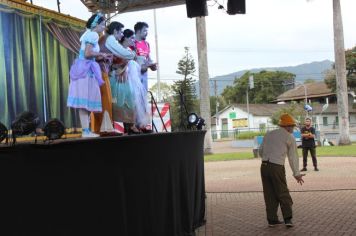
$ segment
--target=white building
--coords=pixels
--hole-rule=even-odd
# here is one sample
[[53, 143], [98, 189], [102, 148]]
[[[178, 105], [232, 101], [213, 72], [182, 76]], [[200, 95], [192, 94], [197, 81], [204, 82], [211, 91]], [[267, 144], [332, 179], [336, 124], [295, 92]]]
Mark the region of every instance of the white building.
[[233, 135], [231, 134], [237, 130], [237, 129], [241, 131], [249, 131], [247, 130], [256, 131], [265, 130], [271, 128], [275, 128], [271, 121], [272, 114], [276, 112], [280, 109], [287, 105], [267, 104], [250, 104], [248, 111], [246, 104], [232, 104], [221, 110], [218, 114], [213, 116], [211, 121], [212, 131], [213, 135], [215, 135], [214, 139], [216, 138], [218, 139]]
[[[273, 129], [275, 128], [271, 121], [271, 116], [282, 108], [291, 105], [289, 104], [250, 104], [248, 112], [246, 104], [232, 104], [221, 110], [218, 114], [213, 116], [211, 122], [213, 138], [216, 139], [232, 137], [237, 130], [242, 132], [245, 131], [259, 131]], [[320, 133], [322, 137], [325, 137], [332, 140], [336, 140], [339, 131], [338, 122], [339, 122], [338, 117], [337, 104], [329, 104], [323, 108], [323, 104], [312, 104], [313, 111], [308, 114], [313, 120], [313, 124]], [[356, 141], [356, 109], [351, 106], [349, 108], [350, 133], [352, 141]]]

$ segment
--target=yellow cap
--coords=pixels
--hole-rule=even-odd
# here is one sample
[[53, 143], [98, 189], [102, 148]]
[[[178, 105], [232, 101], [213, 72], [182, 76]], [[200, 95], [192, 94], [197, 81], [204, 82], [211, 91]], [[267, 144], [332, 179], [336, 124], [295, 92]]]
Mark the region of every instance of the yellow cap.
[[286, 113], [285, 113], [281, 115], [279, 122], [279, 126], [295, 126], [296, 124], [296, 123], [293, 117], [290, 115]]

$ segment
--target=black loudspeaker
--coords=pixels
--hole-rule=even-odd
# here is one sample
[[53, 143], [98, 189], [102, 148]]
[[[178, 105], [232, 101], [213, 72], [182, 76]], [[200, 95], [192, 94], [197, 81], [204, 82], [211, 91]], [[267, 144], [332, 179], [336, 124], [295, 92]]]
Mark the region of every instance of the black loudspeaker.
[[207, 16], [208, 14], [207, 5], [206, 0], [186, 0], [186, 2], [187, 16], [190, 18], [196, 17]]
[[227, 12], [229, 15], [240, 14], [245, 14], [246, 12], [246, 7], [245, 0], [228, 0], [227, 7]]

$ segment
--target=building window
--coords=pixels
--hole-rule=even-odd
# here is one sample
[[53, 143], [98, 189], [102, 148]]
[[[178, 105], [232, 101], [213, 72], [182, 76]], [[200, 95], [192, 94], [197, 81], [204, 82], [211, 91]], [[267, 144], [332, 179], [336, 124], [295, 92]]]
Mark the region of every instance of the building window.
[[242, 118], [244, 119], [234, 119], [232, 120], [233, 126], [233, 128], [235, 128], [248, 127], [248, 122], [246, 118]]
[[228, 119], [227, 118], [223, 118], [222, 120], [221, 118], [221, 122], [224, 126], [224, 124], [228, 124]]
[[323, 126], [328, 126], [328, 117], [323, 117]]
[[335, 124], [338, 125], [339, 125], [339, 120], [337, 115], [335, 118]]

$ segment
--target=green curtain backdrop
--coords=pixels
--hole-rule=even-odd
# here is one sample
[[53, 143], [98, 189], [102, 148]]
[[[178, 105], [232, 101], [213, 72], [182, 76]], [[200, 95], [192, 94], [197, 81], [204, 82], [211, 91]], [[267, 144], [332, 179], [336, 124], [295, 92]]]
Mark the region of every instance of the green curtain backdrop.
[[[35, 113], [40, 117], [43, 128], [46, 119], [57, 118], [64, 122], [67, 128], [76, 127], [79, 123], [73, 110], [67, 108], [66, 104], [69, 82], [69, 69], [76, 56], [76, 54], [62, 45], [46, 26], [50, 22], [53, 24], [50, 19], [44, 19], [38, 15], [8, 8], [8, 7], [0, 5], [0, 122], [9, 128], [16, 116], [22, 112], [27, 110]], [[80, 35], [80, 31], [73, 34]]]
[[28, 15], [21, 15], [13, 13], [9, 13], [0, 11], [0, 63], [1, 67], [0, 80], [0, 121], [8, 127], [16, 115], [26, 110], [34, 111], [41, 118], [44, 116], [43, 111], [42, 75], [41, 64], [39, 31], [40, 27], [38, 19], [34, 16]]
[[47, 29], [48, 28], [44, 27], [42, 29], [43, 34], [44, 62], [45, 72], [46, 76], [45, 85], [46, 105], [47, 109], [48, 119], [57, 118], [64, 122], [67, 127], [72, 127], [76, 126], [76, 122], [74, 110], [67, 108], [66, 104], [67, 100], [68, 91], [69, 83], [69, 73], [70, 67], [76, 56], [76, 55], [66, 48], [59, 43]]

